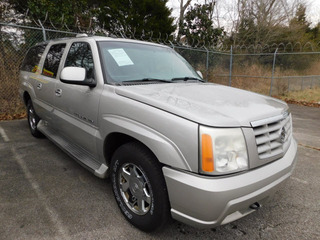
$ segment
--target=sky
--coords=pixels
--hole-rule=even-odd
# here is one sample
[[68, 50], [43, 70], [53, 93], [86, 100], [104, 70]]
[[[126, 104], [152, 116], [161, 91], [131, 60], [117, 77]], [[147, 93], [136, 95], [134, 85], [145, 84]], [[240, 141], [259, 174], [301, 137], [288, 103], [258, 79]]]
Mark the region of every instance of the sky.
[[[308, 20], [310, 22], [312, 22], [312, 26], [316, 25], [320, 20], [320, 0], [300, 0], [306, 3]], [[226, 8], [229, 8], [235, 0], [217, 0], [217, 3], [219, 11], [220, 19], [219, 18], [220, 26], [224, 26], [226, 29], [230, 28], [230, 15], [225, 12], [227, 12]], [[169, 0], [167, 4], [168, 7], [173, 9], [172, 15], [177, 18], [179, 14], [179, 12], [180, 0]], [[199, 3], [203, 3], [206, 1], [204, 0], [192, 0], [192, 4]], [[184, 0], [185, 3], [188, 0]]]

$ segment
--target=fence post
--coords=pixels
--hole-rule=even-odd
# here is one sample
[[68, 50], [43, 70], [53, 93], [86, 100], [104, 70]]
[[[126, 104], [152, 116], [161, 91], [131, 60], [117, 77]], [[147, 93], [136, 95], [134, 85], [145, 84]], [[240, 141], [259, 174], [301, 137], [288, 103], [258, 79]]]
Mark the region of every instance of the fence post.
[[303, 90], [304, 80], [304, 78], [302, 76], [301, 83], [301, 92]]
[[230, 61], [229, 76], [229, 86], [233, 85], [232, 84], [232, 69], [233, 65], [232, 67], [233, 63], [233, 49], [231, 44], [230, 53]]
[[207, 54], [206, 57], [206, 81], [208, 81], [208, 76], [209, 62], [209, 50], [204, 46], [205, 49]]
[[38, 18], [38, 21], [42, 29], [43, 36], [43, 40], [46, 41], [47, 39], [46, 38], [46, 34], [45, 29], [42, 24], [40, 20]]
[[271, 96], [272, 95], [272, 91], [274, 76], [275, 66], [276, 56], [278, 49], [279, 48], [277, 48], [274, 53], [273, 63], [272, 72], [271, 82], [269, 95]]

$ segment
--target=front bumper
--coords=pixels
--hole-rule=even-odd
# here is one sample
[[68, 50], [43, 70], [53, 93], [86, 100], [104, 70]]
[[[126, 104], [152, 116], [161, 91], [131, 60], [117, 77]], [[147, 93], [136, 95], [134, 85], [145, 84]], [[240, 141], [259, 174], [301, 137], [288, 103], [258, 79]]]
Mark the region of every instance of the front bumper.
[[279, 185], [291, 175], [296, 162], [297, 148], [296, 140], [292, 139], [291, 144], [285, 155], [280, 159], [261, 167], [241, 174], [221, 177], [209, 177], [183, 172], [166, 167], [162, 168], [165, 177], [171, 206], [171, 213], [173, 218], [189, 225], [201, 228], [211, 228], [220, 225], [225, 224], [238, 219], [254, 211], [249, 206], [256, 202], [262, 203], [271, 196], [277, 190]]

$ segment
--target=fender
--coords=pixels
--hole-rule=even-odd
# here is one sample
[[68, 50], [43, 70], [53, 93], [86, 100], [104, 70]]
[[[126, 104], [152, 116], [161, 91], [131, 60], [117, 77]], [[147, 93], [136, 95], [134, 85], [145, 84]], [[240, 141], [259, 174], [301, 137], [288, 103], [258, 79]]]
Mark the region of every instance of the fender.
[[[48, 112], [52, 112], [53, 110], [53, 106], [47, 104], [40, 99], [36, 97], [36, 93], [34, 88], [30, 82], [29, 82], [31, 78], [33, 82], [34, 81], [37, 81], [43, 83], [41, 84], [46, 84], [49, 82], [41, 79], [42, 78], [37, 77], [38, 74], [29, 74], [31, 75], [27, 75], [23, 76], [24, 80], [21, 82], [20, 89], [22, 89], [21, 95], [23, 100], [23, 98], [24, 92], [28, 92], [29, 95], [33, 103], [33, 107], [34, 107], [36, 112], [41, 115], [42, 109], [45, 109], [47, 113]], [[28, 79], [29, 79], [29, 81], [25, 80]]]
[[27, 92], [32, 100], [35, 98], [35, 93], [33, 88], [31, 84], [27, 81], [22, 81], [20, 87], [19, 92], [22, 100], [24, 101], [24, 93]]
[[183, 155], [175, 143], [162, 134], [149, 127], [142, 124], [136, 121], [120, 116], [108, 114], [103, 114], [102, 118], [105, 123], [101, 124], [103, 126], [107, 126], [107, 134], [101, 139], [105, 139], [108, 134], [115, 132], [125, 134], [136, 139], [141, 142], [149, 148], [155, 155], [161, 163], [168, 165], [172, 167], [186, 170], [191, 171], [191, 169], [188, 163]]

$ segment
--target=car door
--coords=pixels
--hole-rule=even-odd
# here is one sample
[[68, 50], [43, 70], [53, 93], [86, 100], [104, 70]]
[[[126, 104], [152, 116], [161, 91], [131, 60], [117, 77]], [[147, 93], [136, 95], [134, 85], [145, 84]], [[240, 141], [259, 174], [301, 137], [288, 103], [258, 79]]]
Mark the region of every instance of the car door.
[[35, 93], [35, 99], [33, 100], [35, 109], [38, 115], [45, 120], [52, 123], [52, 116], [54, 100], [54, 96], [55, 86], [57, 82], [57, 76], [58, 70], [66, 45], [65, 43], [60, 43], [58, 44], [54, 44], [47, 47], [47, 51], [43, 53], [47, 56], [45, 58], [43, 64], [42, 70], [38, 69], [34, 70], [36, 74], [33, 74], [31, 77], [33, 81], [33, 86]]
[[[61, 134], [73, 143], [81, 147], [94, 156], [97, 156], [96, 141], [98, 112], [99, 101], [103, 86], [99, 85], [95, 87], [84, 86], [72, 84], [68, 84], [58, 81], [56, 85], [56, 90], [54, 102], [55, 108], [54, 113], [57, 125]], [[87, 42], [73, 42], [70, 47], [67, 56], [65, 60], [64, 67], [72, 66], [86, 68], [86, 78], [95, 81], [95, 73], [94, 62], [90, 44]]]

